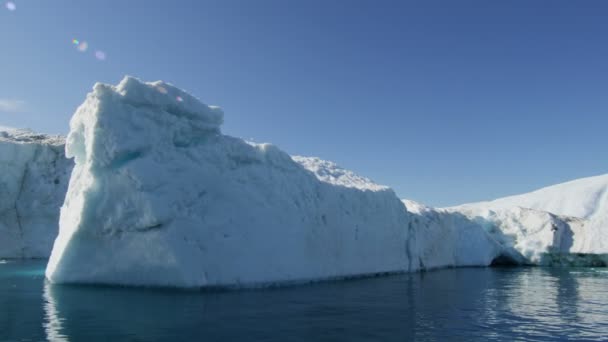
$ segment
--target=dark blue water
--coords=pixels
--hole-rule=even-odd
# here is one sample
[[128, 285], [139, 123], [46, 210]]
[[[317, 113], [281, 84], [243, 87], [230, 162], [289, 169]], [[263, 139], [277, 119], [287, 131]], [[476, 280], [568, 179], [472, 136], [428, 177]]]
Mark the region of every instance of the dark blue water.
[[585, 268], [578, 269], [540, 268], [469, 268], [440, 270], [429, 272], [273, 289], [217, 292], [196, 292], [98, 287], [60, 286], [46, 284], [43, 276], [44, 262], [0, 262], [0, 341], [119, 341], [360, 341], [415, 341], [560, 340], [608, 340], [608, 270]]

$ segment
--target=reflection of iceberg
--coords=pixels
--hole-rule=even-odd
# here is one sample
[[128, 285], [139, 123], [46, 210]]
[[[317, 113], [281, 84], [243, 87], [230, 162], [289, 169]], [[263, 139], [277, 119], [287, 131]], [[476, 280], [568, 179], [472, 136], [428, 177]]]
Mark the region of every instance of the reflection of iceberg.
[[[588, 269], [581, 271], [571, 271], [565, 268], [530, 268], [517, 270], [507, 276], [501, 278], [502, 283], [497, 285], [492, 292], [484, 294], [483, 301], [495, 303], [486, 317], [495, 316], [490, 319], [486, 319], [489, 327], [498, 331], [506, 331], [515, 336], [524, 336], [528, 338], [551, 339], [577, 340], [594, 339], [600, 336], [608, 336], [608, 326], [604, 325], [605, 317], [605, 290], [606, 274], [601, 274]], [[592, 330], [584, 329], [592, 326]]]
[[[603, 337], [608, 336], [608, 326], [606, 326], [606, 307], [605, 309], [606, 295], [605, 285], [608, 277], [606, 270], [592, 269], [585, 269], [580, 274], [567, 270], [562, 271], [571, 273], [565, 278], [576, 284], [576, 297], [578, 306], [567, 302], [566, 298], [573, 295], [564, 291], [560, 291], [560, 298], [557, 298], [561, 306], [570, 310], [575, 310], [576, 316], [579, 321], [592, 326], [598, 327], [598, 331], [603, 327]], [[569, 308], [566, 306], [574, 306]], [[581, 338], [585, 337], [584, 334]]]
[[[537, 334], [556, 333], [553, 329], [561, 327], [563, 320], [555, 313], [559, 312], [555, 299], [557, 298], [559, 289], [554, 278], [542, 271], [531, 270], [527, 272], [519, 272], [509, 279], [506, 285], [509, 290], [506, 294], [505, 302], [503, 306], [504, 311], [512, 314], [510, 321], [513, 323], [512, 329], [516, 332], [523, 334]], [[514, 324], [518, 320], [524, 320], [526, 324]]]
[[[386, 340], [393, 336], [402, 336], [404, 340], [413, 340], [416, 333], [417, 306], [429, 307], [417, 297], [423, 274], [417, 274], [404, 278], [373, 278], [343, 283], [337, 282], [264, 291], [239, 291], [211, 292], [138, 289], [110, 287], [46, 285], [44, 289], [45, 330], [49, 341], [133, 340], [148, 341], [198, 341], [203, 337], [215, 341], [238, 341], [261, 340], [288, 341], [299, 335], [302, 340], [317, 340], [328, 333], [340, 340], [352, 340], [346, 337], [375, 336], [380, 340]], [[444, 301], [434, 300], [436, 307], [440, 308], [453, 301], [464, 302], [465, 297], [451, 297]], [[448, 282], [437, 272], [424, 284], [441, 282], [448, 288]], [[434, 299], [429, 291], [424, 299]], [[340, 329], [347, 323], [348, 329]]]
[[286, 341], [300, 335], [303, 340], [333, 339], [350, 341], [363, 336], [376, 340], [390, 340], [398, 336], [404, 340], [459, 340], [476, 341], [501, 340], [599, 340], [608, 335], [608, 326], [605, 322], [605, 284], [608, 274], [586, 269], [571, 270], [563, 268], [458, 268], [434, 272], [425, 272], [385, 278], [375, 278], [346, 282], [338, 282], [265, 291], [236, 291], [216, 292], [176, 291], [109, 287], [46, 285], [44, 289], [45, 330], [49, 341], [132, 340], [200, 340], [200, 336], [221, 341], [264, 340]]
[[[234, 321], [221, 324], [222, 318], [226, 316], [226, 312], [238, 312], [243, 306], [239, 301], [240, 296], [191, 292], [136, 290], [108, 287], [83, 287], [61, 286], [45, 283], [43, 292], [44, 304], [44, 321], [43, 326], [47, 340], [52, 341], [129, 340], [175, 340], [174, 337], [190, 333], [200, 336], [210, 329], [219, 329], [223, 332], [228, 332]], [[213, 312], [208, 314], [206, 309], [208, 301], [217, 304], [212, 306]]]
[[49, 341], [57, 342], [70, 341], [66, 336], [62, 334], [63, 326], [63, 319], [59, 315], [57, 308], [56, 302], [51, 293], [51, 285], [47, 282], [44, 286], [43, 296], [44, 300], [44, 304], [45, 320], [43, 324], [43, 327], [46, 333], [47, 339]]

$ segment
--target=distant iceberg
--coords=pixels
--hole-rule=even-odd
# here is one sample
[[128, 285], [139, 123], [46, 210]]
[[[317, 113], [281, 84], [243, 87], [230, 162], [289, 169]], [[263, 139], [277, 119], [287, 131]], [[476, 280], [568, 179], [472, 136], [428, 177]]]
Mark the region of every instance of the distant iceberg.
[[64, 137], [33, 133], [28, 130], [22, 130], [0, 127], [0, 258], [47, 258], [58, 230], [59, 209], [63, 203], [73, 163], [64, 156]]

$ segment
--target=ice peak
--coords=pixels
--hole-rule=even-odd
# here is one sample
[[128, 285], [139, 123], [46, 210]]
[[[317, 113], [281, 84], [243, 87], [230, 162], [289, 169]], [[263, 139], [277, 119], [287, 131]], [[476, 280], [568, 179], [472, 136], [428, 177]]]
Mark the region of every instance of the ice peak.
[[195, 120], [205, 125], [208, 129], [218, 130], [223, 122], [223, 112], [219, 107], [206, 105], [196, 98], [185, 91], [163, 81], [148, 82], [144, 82], [137, 78], [132, 76], [125, 76], [117, 86], [98, 83], [94, 86], [94, 93], [101, 98], [105, 95], [116, 95], [120, 96], [120, 100], [137, 108], [158, 109], [178, 117], [183, 117], [191, 120]]

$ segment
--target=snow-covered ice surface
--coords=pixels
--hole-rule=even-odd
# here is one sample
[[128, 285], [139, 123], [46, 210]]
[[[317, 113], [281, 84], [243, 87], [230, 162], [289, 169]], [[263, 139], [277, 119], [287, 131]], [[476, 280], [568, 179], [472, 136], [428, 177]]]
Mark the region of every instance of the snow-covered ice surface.
[[388, 186], [379, 185], [367, 178], [358, 175], [349, 170], [347, 170], [330, 161], [323, 160], [316, 157], [292, 156], [292, 159], [308, 170], [314, 173], [319, 180], [335, 185], [363, 190], [380, 191], [390, 190]]
[[449, 212], [460, 213], [477, 221], [495, 225], [497, 230], [511, 240], [510, 244], [524, 256], [528, 262], [539, 264], [596, 264], [606, 263], [608, 252], [608, 175], [580, 179], [544, 188], [530, 193], [502, 198], [492, 201], [467, 204], [445, 209]]
[[58, 228], [59, 210], [63, 202], [73, 162], [64, 157], [64, 139], [60, 137], [34, 133], [28, 130], [1, 128], [0, 133], [0, 258], [48, 258]]
[[598, 176], [583, 178], [547, 187], [525, 194], [506, 197], [486, 202], [481, 202], [462, 205], [454, 208], [467, 208], [472, 207], [494, 209], [509, 209], [517, 206], [550, 212], [555, 214], [590, 219], [595, 219], [608, 216], [608, 174]]
[[408, 213], [393, 191], [318, 160], [295, 157], [297, 161], [270, 144], [253, 144], [219, 133], [224, 114], [219, 108], [207, 106], [185, 92], [162, 82], [144, 83], [128, 76], [116, 87], [98, 83], [72, 118], [66, 149], [68, 157], [75, 158], [75, 167], [61, 214], [59, 231], [46, 272], [47, 278], [55, 283], [102, 283], [109, 284], [196, 287], [203, 286], [232, 286], [289, 282], [409, 270], [408, 239]]

